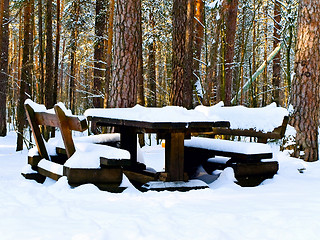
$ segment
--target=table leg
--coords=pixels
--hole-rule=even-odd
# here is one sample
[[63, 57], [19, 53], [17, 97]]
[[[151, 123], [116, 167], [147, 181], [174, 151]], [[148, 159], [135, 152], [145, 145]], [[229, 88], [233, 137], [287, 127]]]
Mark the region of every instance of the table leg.
[[129, 151], [131, 156], [131, 160], [133, 164], [136, 164], [137, 162], [137, 134], [134, 128], [126, 127], [121, 127], [120, 132], [120, 146], [121, 148]]
[[166, 135], [165, 141], [165, 171], [167, 175], [164, 180], [167, 181], [185, 181], [187, 180], [185, 176], [186, 176], [184, 172], [184, 133], [170, 133]]

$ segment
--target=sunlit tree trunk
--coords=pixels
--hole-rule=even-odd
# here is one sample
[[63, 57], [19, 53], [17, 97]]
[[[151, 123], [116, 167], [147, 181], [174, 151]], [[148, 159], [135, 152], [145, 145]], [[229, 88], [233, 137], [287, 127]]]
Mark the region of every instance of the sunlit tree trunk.
[[232, 93], [232, 87], [233, 69], [234, 47], [235, 41], [235, 37], [237, 26], [237, 16], [238, 4], [238, 0], [229, 0], [224, 2], [223, 6], [224, 10], [225, 30], [225, 103], [226, 107], [231, 105]]
[[303, 157], [305, 161], [314, 161], [318, 160], [318, 137], [319, 115], [319, 95], [320, 73], [320, 50], [319, 46], [320, 40], [320, 28], [318, 27], [320, 24], [320, 2], [311, 0], [301, 0], [298, 20], [297, 39], [295, 61], [295, 76], [292, 83], [292, 91], [291, 95], [294, 111], [291, 123], [297, 131], [296, 138], [296, 148], [294, 154], [297, 158], [303, 150], [305, 155]]
[[[277, 105], [280, 105], [280, 97], [279, 99], [280, 94], [279, 94], [281, 71], [281, 53], [279, 50], [279, 52], [275, 57], [273, 61], [273, 77], [272, 81], [273, 85], [273, 101], [277, 103]], [[281, 7], [279, 2], [275, 0], [274, 9], [274, 21], [273, 48], [275, 49], [278, 45], [280, 42], [280, 36], [281, 24], [280, 26], [281, 18]]]
[[137, 27], [138, 30], [137, 35], [137, 41], [138, 39], [137, 46], [138, 46], [137, 51], [138, 64], [137, 69], [137, 103], [143, 106], [145, 105], [144, 83], [143, 72], [143, 64], [142, 45], [142, 19], [141, 4], [141, 0], [137, 0], [139, 1], [136, 1], [136, 12], [138, 21], [137, 22], [138, 26]]
[[107, 107], [109, 106], [109, 91], [111, 76], [112, 55], [113, 37], [114, 14], [114, 10], [115, 4], [114, 0], [110, 0], [109, 3], [107, 25], [107, 32], [108, 38], [106, 46], [106, 65], [105, 84], [105, 97], [104, 106]]
[[185, 79], [184, 71], [185, 65], [185, 54], [186, 26], [187, 0], [173, 0], [173, 21], [172, 44], [172, 76], [170, 96], [170, 104], [172, 105], [183, 106], [183, 91]]
[[0, 3], [1, 7], [0, 12], [0, 52], [0, 107], [0, 136], [6, 136], [7, 131], [6, 110], [7, 84], [8, 86], [8, 61], [9, 55], [8, 57], [9, 47], [9, 0], [5, 0]]
[[186, 29], [185, 52], [185, 62], [184, 77], [185, 81], [183, 87], [183, 93], [184, 101], [183, 106], [189, 109], [193, 108], [193, 89], [195, 80], [194, 79], [193, 72], [194, 66], [193, 57], [194, 47], [193, 49], [194, 43], [193, 45], [194, 39], [194, 28], [195, 24], [194, 21], [195, 13], [194, 15], [195, 9], [195, 5], [194, 0], [188, 0], [187, 3], [187, 10]]
[[31, 35], [31, 2], [32, 1], [28, 0], [25, 2], [23, 22], [24, 20], [24, 33], [22, 61], [21, 78], [19, 96], [19, 100], [17, 110], [17, 125], [18, 131], [17, 142], [17, 146], [16, 150], [19, 151], [23, 149], [23, 132], [25, 124], [25, 119], [24, 102], [27, 97], [27, 94], [31, 92], [28, 89], [31, 83], [32, 76], [31, 75], [31, 66], [30, 51], [32, 42]]
[[42, 8], [42, 0], [38, 0], [38, 28], [39, 48], [39, 83], [38, 94], [38, 98], [37, 98], [39, 103], [42, 104], [44, 103], [44, 79], [44, 60], [43, 41], [43, 33]]
[[54, 74], [54, 82], [53, 99], [53, 103], [57, 103], [58, 88], [59, 74], [59, 61], [60, 43], [60, 31], [61, 27], [60, 14], [61, 10], [60, 9], [60, 0], [57, 0], [56, 13], [57, 17], [56, 30], [56, 38], [55, 55]]
[[116, 4], [115, 23], [114, 33], [115, 35], [114, 58], [114, 64], [116, 67], [113, 74], [112, 88], [111, 97], [112, 95], [111, 107], [133, 107], [137, 102], [137, 86], [139, 81], [141, 72], [138, 70], [140, 61], [139, 56], [142, 47], [140, 39], [141, 28], [139, 20], [141, 19], [139, 15], [140, 11], [141, 2], [133, 0], [125, 1], [127, 0], [117, 0]]
[[147, 105], [151, 107], [155, 107], [156, 105], [156, 77], [155, 56], [155, 39], [153, 35], [153, 33], [155, 25], [152, 11], [154, 10], [152, 8], [149, 13], [149, 22], [151, 29], [150, 31], [152, 32], [149, 40], [148, 41], [148, 62], [147, 60], [148, 66], [147, 72], [148, 74], [148, 82], [147, 80], [148, 85], [147, 100]]
[[47, 10], [46, 15], [46, 64], [46, 68], [45, 89], [45, 105], [48, 109], [53, 107], [54, 104], [53, 99], [53, 86], [54, 88], [53, 79], [53, 49], [52, 28], [52, 2], [51, 0], [47, 0], [46, 9]]
[[96, 0], [96, 7], [95, 28], [95, 32], [94, 55], [94, 80], [93, 91], [94, 95], [93, 102], [94, 107], [99, 108], [103, 108], [102, 88], [105, 78], [105, 62], [104, 45], [104, 41], [103, 37], [105, 32], [105, 25], [106, 27], [105, 20], [106, 20], [105, 13], [105, 0]]

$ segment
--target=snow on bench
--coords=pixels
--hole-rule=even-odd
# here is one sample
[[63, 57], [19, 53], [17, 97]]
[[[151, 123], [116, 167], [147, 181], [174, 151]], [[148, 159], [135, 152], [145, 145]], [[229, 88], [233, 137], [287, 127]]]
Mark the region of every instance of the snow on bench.
[[236, 142], [227, 140], [217, 139], [204, 138], [200, 137], [193, 137], [189, 140], [185, 140], [184, 144], [185, 148], [202, 149], [212, 153], [212, 154], [220, 156], [229, 157], [236, 161], [259, 161], [262, 159], [267, 159], [272, 158], [272, 151], [269, 145], [260, 143], [248, 142]]
[[270, 146], [266, 144], [249, 142], [236, 142], [227, 140], [215, 139], [197, 137], [193, 137], [189, 140], [185, 140], [184, 144], [185, 146], [185, 165], [189, 175], [201, 164], [207, 173], [211, 174], [214, 170], [222, 170], [228, 167], [233, 168], [237, 183], [242, 186], [255, 186], [259, 184], [264, 180], [268, 178], [272, 178], [277, 172], [279, 167], [277, 161], [267, 160], [272, 158], [272, 152]]

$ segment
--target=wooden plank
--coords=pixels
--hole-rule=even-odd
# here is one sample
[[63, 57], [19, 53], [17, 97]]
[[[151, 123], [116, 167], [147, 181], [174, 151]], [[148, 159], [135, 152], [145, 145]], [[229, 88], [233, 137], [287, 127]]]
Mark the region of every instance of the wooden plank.
[[278, 162], [274, 161], [272, 161], [270, 162], [251, 163], [243, 164], [245, 163], [232, 164], [233, 169], [234, 169], [236, 179], [238, 177], [256, 175], [270, 175], [272, 176], [278, 172], [279, 167]]
[[79, 117], [75, 116], [66, 116], [67, 125], [68, 125], [70, 130], [73, 130], [82, 132], [88, 129], [88, 127], [87, 122], [85, 118], [83, 119], [79, 119]]
[[201, 148], [193, 147], [185, 147], [186, 150], [187, 148], [189, 152], [194, 152], [202, 156], [208, 156], [208, 158], [216, 156], [230, 157], [232, 162], [258, 162], [262, 159], [270, 159], [273, 157], [272, 152], [268, 153], [246, 154], [233, 152], [222, 151], [210, 150]]
[[50, 158], [48, 154], [47, 150], [45, 146], [44, 140], [41, 134], [41, 132], [39, 126], [35, 117], [35, 112], [33, 108], [28, 104], [26, 104], [24, 105], [28, 121], [31, 128], [39, 154], [41, 157], [46, 159], [49, 160]]
[[55, 173], [49, 171], [40, 167], [39, 166], [37, 171], [42, 175], [50, 178], [56, 181], [60, 180], [59, 179], [60, 177], [61, 179], [62, 175]]
[[193, 131], [198, 131], [199, 128], [210, 129], [213, 127], [229, 127], [230, 125], [229, 121], [203, 122], [158, 122], [138, 121], [122, 119], [116, 119], [100, 117], [96, 117], [88, 116], [88, 120], [94, 122], [98, 125], [103, 126], [120, 126], [135, 127], [136, 129], [140, 129], [146, 131], [150, 130], [154, 132], [156, 130], [179, 130], [189, 129]]
[[55, 105], [54, 108], [55, 111], [59, 121], [58, 120], [60, 130], [66, 150], [66, 152], [69, 159], [74, 153], [75, 151], [75, 149], [74, 143], [72, 137], [72, 132], [69, 127], [67, 118], [64, 111], [61, 109], [59, 105]]
[[123, 172], [121, 168], [109, 168], [91, 169], [69, 168], [64, 166], [63, 173], [63, 175], [67, 176], [68, 181], [70, 185], [78, 185], [90, 183], [93, 184], [120, 184], [122, 181], [122, 174]]
[[37, 124], [40, 125], [55, 127], [58, 127], [58, 120], [55, 114], [54, 113], [40, 112], [35, 112], [35, 119]]
[[131, 166], [132, 164], [131, 160], [129, 159], [111, 159], [103, 157], [100, 157], [100, 166], [103, 167], [107, 167], [124, 166]]
[[28, 164], [30, 164], [33, 170], [37, 170], [38, 163], [42, 160], [40, 159], [44, 159], [39, 155], [34, 155], [36, 156], [28, 156]]

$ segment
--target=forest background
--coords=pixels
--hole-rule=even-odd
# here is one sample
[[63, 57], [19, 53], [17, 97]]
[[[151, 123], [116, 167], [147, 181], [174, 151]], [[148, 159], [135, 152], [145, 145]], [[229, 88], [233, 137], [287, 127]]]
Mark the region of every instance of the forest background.
[[[294, 98], [294, 107], [303, 110], [294, 96], [298, 96], [300, 79], [294, 64], [299, 52], [294, 49], [301, 42], [299, 36], [304, 36], [306, 32], [299, 31], [300, 18], [309, 18], [313, 23], [319, 21], [319, 15], [312, 18], [312, 14], [319, 13], [320, 5], [309, 0], [212, 0], [207, 1], [197, 0], [98, 0], [94, 1], [84, 0], [1, 0], [0, 11], [0, 45], [1, 49], [0, 68], [0, 135], [5, 136], [8, 130], [15, 130], [18, 134], [17, 150], [22, 150], [25, 133], [26, 119], [23, 104], [25, 99], [29, 98], [50, 108], [58, 101], [64, 102], [75, 114], [82, 114], [85, 109], [93, 107], [131, 107], [137, 104], [145, 106], [157, 106], [174, 105], [183, 106], [190, 109], [200, 104], [209, 105], [222, 101], [228, 106], [241, 104], [250, 107], [261, 107], [273, 102], [287, 108]], [[306, 154], [305, 160], [318, 160], [317, 140], [313, 136], [317, 134], [319, 101], [317, 96], [316, 107], [308, 117], [313, 119], [313, 124], [306, 124], [312, 133], [309, 138], [305, 137], [300, 141], [298, 136], [298, 149], [314, 148], [317, 153]], [[294, 126], [299, 125], [301, 119], [294, 117], [292, 122]], [[308, 14], [297, 15], [304, 10], [309, 11], [316, 10]], [[318, 86], [314, 88], [312, 98], [318, 94]], [[310, 37], [308, 42], [315, 42], [315, 38]], [[318, 53], [319, 49], [307, 55]], [[303, 73], [301, 77], [311, 77]], [[308, 130], [300, 128], [300, 133]], [[319, 31], [310, 28], [312, 32]]]

